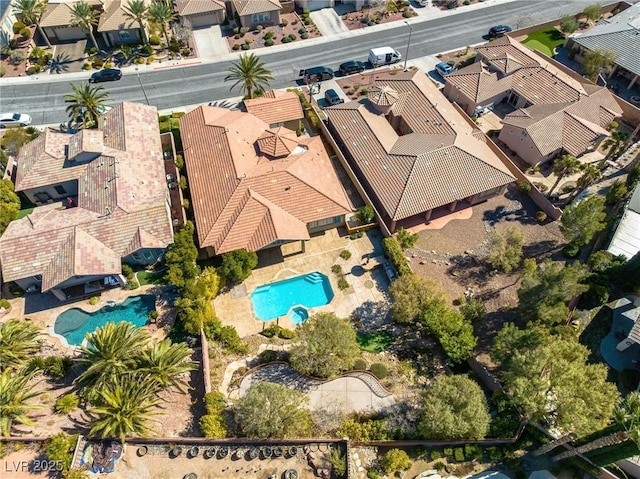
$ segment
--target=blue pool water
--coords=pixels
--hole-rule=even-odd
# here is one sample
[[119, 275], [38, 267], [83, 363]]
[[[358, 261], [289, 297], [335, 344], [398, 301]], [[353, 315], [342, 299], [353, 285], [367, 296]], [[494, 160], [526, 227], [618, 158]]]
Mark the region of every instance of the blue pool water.
[[95, 329], [104, 325], [109, 322], [119, 323], [125, 320], [140, 328], [146, 324], [149, 312], [155, 309], [155, 295], [143, 295], [128, 298], [122, 303], [112, 306], [106, 306], [93, 313], [89, 313], [77, 308], [70, 309], [60, 314], [57, 318], [54, 325], [54, 332], [65, 337], [70, 345], [81, 345], [87, 333], [92, 333]]
[[[256, 317], [264, 321], [269, 321], [288, 314], [292, 306], [301, 306], [311, 308], [327, 305], [333, 298], [334, 294], [327, 276], [318, 272], [308, 274], [273, 283], [260, 286], [253, 292], [251, 299]], [[291, 313], [290, 317], [294, 323], [299, 324], [308, 318], [308, 312], [302, 308], [296, 308]]]
[[300, 307], [294, 307], [289, 314], [289, 316], [293, 324], [301, 324], [308, 319], [309, 315], [307, 309]]

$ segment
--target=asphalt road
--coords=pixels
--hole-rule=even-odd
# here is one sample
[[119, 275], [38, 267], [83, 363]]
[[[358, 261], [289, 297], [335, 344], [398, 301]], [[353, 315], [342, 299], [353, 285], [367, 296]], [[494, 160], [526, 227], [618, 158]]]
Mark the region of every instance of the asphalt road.
[[[429, 20], [413, 26], [409, 58], [416, 58], [479, 43], [493, 24], [514, 24], [517, 17], [527, 17], [527, 25], [540, 23], [580, 11], [594, 0], [519, 0], [467, 12], [462, 8], [458, 14]], [[230, 62], [226, 61], [136, 74], [126, 72], [120, 81], [102, 84], [110, 94], [110, 102], [116, 103], [122, 101], [148, 102], [160, 109], [166, 109], [218, 100], [239, 95], [238, 91], [230, 92], [230, 84], [223, 81]], [[409, 31], [405, 25], [321, 44], [312, 44], [288, 50], [269, 53], [269, 49], [258, 52], [275, 78], [269, 85], [274, 88], [283, 88], [297, 85], [299, 70], [318, 65], [334, 67], [347, 60], [357, 59], [365, 61], [370, 47], [390, 45], [405, 55]], [[0, 82], [0, 99], [3, 111], [17, 111], [30, 114], [33, 118], [33, 125], [56, 124], [66, 120], [64, 95], [70, 93], [69, 80], [42, 77], [28, 84], [4, 85]]]

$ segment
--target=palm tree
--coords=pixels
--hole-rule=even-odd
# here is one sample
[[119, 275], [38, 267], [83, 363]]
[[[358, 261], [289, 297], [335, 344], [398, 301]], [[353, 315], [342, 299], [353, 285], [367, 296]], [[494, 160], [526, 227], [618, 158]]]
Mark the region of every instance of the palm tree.
[[618, 131], [616, 128], [611, 131], [611, 137], [606, 140], [603, 144], [604, 148], [609, 150], [607, 156], [603, 159], [603, 163], [605, 163], [607, 158], [616, 154], [621, 150], [621, 146], [625, 143], [629, 136], [629, 133], [625, 132]]
[[151, 21], [161, 26], [167, 47], [168, 47], [170, 43], [167, 31], [167, 24], [176, 19], [176, 15], [173, 11], [172, 6], [168, 5], [164, 0], [156, 0], [148, 7], [147, 18]]
[[5, 369], [0, 375], [0, 436], [9, 436], [14, 423], [33, 426], [34, 422], [28, 417], [29, 411], [41, 408], [42, 406], [27, 402], [42, 393], [34, 390], [37, 383], [30, 383], [36, 372], [26, 373], [23, 371], [15, 371], [11, 369]]
[[563, 178], [568, 175], [576, 173], [580, 169], [581, 165], [580, 161], [573, 156], [569, 155], [563, 155], [561, 159], [555, 162], [553, 169], [553, 173], [557, 175], [556, 181], [548, 192], [549, 197], [555, 189]]
[[189, 360], [193, 352], [184, 343], [172, 344], [171, 340], [167, 339], [156, 343], [147, 349], [143, 350], [136, 358], [136, 370], [141, 373], [148, 376], [153, 379], [163, 388], [168, 388], [172, 387], [181, 392], [185, 392], [187, 383], [183, 377], [187, 373], [195, 368], [195, 363]]
[[74, 93], [64, 95], [65, 102], [70, 104], [66, 109], [72, 121], [76, 121], [81, 118], [83, 126], [87, 128], [97, 126], [98, 117], [105, 111], [105, 101], [109, 96], [108, 92], [102, 87], [98, 86], [92, 86], [88, 83], [83, 83], [79, 85], [70, 84]]
[[145, 32], [145, 28], [144, 21], [147, 16], [148, 8], [144, 0], [130, 0], [127, 5], [127, 6], [123, 8], [124, 16], [129, 19], [138, 23], [141, 34], [143, 44], [147, 45], [147, 38]]
[[35, 354], [39, 352], [41, 348], [41, 343], [39, 339], [40, 331], [37, 326], [30, 322], [13, 319], [3, 324], [0, 324], [0, 370], [11, 369], [16, 369], [20, 367]]
[[140, 374], [118, 375], [110, 386], [99, 388], [94, 408], [89, 408], [88, 412], [92, 419], [90, 425], [90, 435], [96, 435], [102, 438], [119, 438], [124, 445], [126, 435], [147, 436], [155, 434], [155, 429], [147, 424], [154, 416], [160, 413], [156, 410], [161, 401], [156, 394], [157, 383], [150, 378]]
[[83, 1], [71, 4], [73, 6], [66, 6], [70, 9], [72, 18], [71, 25], [78, 26], [89, 33], [92, 42], [94, 47], [99, 48], [93, 32], [93, 27], [99, 23], [99, 13], [91, 6], [87, 3]]
[[36, 25], [36, 27], [45, 41], [46, 45], [51, 49], [51, 45], [47, 37], [44, 33], [40, 25], [40, 21], [47, 7], [47, 0], [14, 0], [12, 7], [18, 18], [26, 25]]
[[253, 53], [251, 54], [245, 54], [240, 57], [239, 61], [233, 63], [227, 70], [230, 73], [224, 79], [224, 81], [235, 81], [229, 90], [233, 90], [236, 86], [241, 85], [241, 89], [245, 92], [245, 98], [253, 99], [256, 89], [264, 90], [268, 86], [268, 82], [273, 79], [271, 71], [265, 68], [265, 63]]
[[76, 361], [86, 369], [75, 379], [80, 384], [100, 389], [105, 384], [110, 384], [119, 377], [132, 371], [135, 367], [137, 358], [150, 339], [146, 329], [139, 329], [127, 322], [120, 323], [108, 323], [104, 326], [87, 335], [87, 345], [81, 347], [82, 356]]
[[587, 188], [591, 185], [595, 183], [600, 177], [602, 172], [598, 167], [592, 164], [586, 164], [581, 168], [582, 174], [577, 181], [576, 188], [571, 196], [567, 200], [565, 204], [569, 204], [570, 202]]
[[631, 392], [619, 406], [614, 414], [614, 419], [617, 424], [623, 426], [624, 429], [594, 440], [578, 448], [568, 450], [554, 457], [554, 461], [559, 461], [576, 455], [581, 454], [597, 449], [623, 443], [629, 440], [634, 441], [640, 448], [640, 394], [637, 392]]

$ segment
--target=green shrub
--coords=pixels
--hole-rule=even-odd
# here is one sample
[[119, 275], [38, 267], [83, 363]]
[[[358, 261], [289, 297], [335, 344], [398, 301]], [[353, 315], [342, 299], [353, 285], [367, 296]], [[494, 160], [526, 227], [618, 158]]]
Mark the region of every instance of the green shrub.
[[60, 379], [65, 377], [69, 372], [73, 366], [73, 362], [70, 358], [65, 356], [61, 357], [57, 356], [50, 356], [45, 358], [43, 371], [51, 377]]
[[274, 324], [270, 326], [261, 331], [260, 334], [268, 338], [271, 338], [278, 335], [280, 328], [278, 325]]
[[90, 305], [95, 305], [99, 302], [99, 298], [96, 296], [92, 296], [89, 301]]
[[301, 39], [308, 39], [309, 37], [309, 33], [306, 32], [301, 34]]
[[405, 18], [409, 18], [413, 17], [413, 13], [412, 11], [408, 9], [403, 12], [403, 17]]
[[157, 319], [159, 314], [157, 310], [150, 310], [148, 314], [148, 318], [149, 322], [155, 322]]
[[251, 46], [250, 43], [243, 43], [241, 46], [241, 50], [245, 51], [250, 49]]
[[385, 365], [381, 363], [375, 363], [370, 366], [369, 371], [373, 374], [379, 379], [383, 379], [387, 377], [388, 375], [388, 371]]
[[6, 65], [4, 64], [0, 64], [0, 77], [2, 77], [6, 75]]
[[363, 87], [360, 92], [362, 96], [363, 95], [367, 95], [368, 93], [368, 88], [364, 87]]
[[350, 285], [344, 276], [341, 276], [338, 281], [338, 286], [340, 290], [343, 290], [348, 289]]
[[451, 447], [447, 448], [444, 448], [443, 452], [444, 456], [445, 457], [449, 458], [453, 457], [453, 448], [449, 448]]
[[488, 457], [491, 461], [497, 461], [501, 459], [502, 459], [503, 455], [501, 448], [497, 447], [490, 447], [485, 450], [487, 451], [486, 452]]
[[130, 280], [134, 277], [134, 273], [133, 269], [130, 265], [126, 264], [122, 264], [122, 273], [126, 278]]
[[331, 269], [331, 271], [335, 274], [342, 274], [342, 269], [341, 265], [335, 264], [334, 264]]
[[164, 122], [160, 122], [159, 124], [159, 127], [160, 133], [166, 133], [171, 131], [172, 130], [171, 123], [168, 121]]
[[536, 212], [536, 220], [538, 223], [542, 223], [547, 220], [548, 215], [543, 211], [540, 210]]
[[441, 471], [445, 470], [446, 466], [446, 465], [443, 461], [439, 461], [434, 464], [434, 467], [436, 470], [441, 472]]
[[366, 205], [356, 212], [356, 216], [362, 223], [367, 224], [372, 222], [375, 216], [373, 207], [370, 205]]
[[80, 402], [77, 393], [73, 392], [62, 396], [55, 402], [54, 409], [55, 413], [61, 415], [65, 415], [69, 414], [74, 411], [79, 407]]
[[31, 38], [31, 31], [29, 28], [25, 27], [19, 31], [20, 36], [27, 40]]
[[303, 23], [308, 26], [309, 25], [311, 25], [313, 23], [311, 19], [308, 17], [304, 19]]
[[352, 255], [352, 253], [348, 250], [344, 250], [340, 252], [340, 257], [345, 260], [345, 261], [350, 259]]
[[239, 31], [240, 35], [244, 36], [245, 34], [249, 32], [249, 28], [247, 27], [241, 27]]
[[134, 280], [127, 281], [126, 285], [126, 289], [130, 290], [134, 290], [138, 288], [140, 286], [138, 282], [134, 279]]
[[280, 328], [279, 332], [278, 333], [278, 337], [282, 339], [291, 339], [295, 338], [296, 334], [296, 332], [292, 330], [290, 330], [286, 328]]
[[206, 414], [201, 417], [199, 421], [200, 430], [206, 438], [221, 439], [227, 437], [227, 432], [226, 423], [222, 415]]
[[283, 42], [281, 43], [290, 43], [291, 41], [290, 37], [288, 36], [284, 36], [286, 37], [283, 37], [281, 41]]
[[353, 369], [356, 370], [363, 370], [361, 371], [367, 370], [367, 365], [366, 361], [360, 358], [359, 358], [354, 362]]
[[307, 33], [307, 30], [305, 28], [301, 28], [298, 30], [298, 34], [302, 35], [303, 33]]
[[261, 363], [267, 363], [276, 361], [278, 359], [278, 355], [277, 351], [276, 351], [268, 349], [258, 355], [258, 361]]
[[383, 477], [378, 469], [374, 468], [372, 468], [367, 470], [367, 478], [370, 479], [380, 479]]
[[411, 274], [412, 272], [400, 244], [397, 239], [393, 237], [389, 237], [382, 240], [383, 250], [389, 257], [389, 259], [395, 268], [399, 275]]
[[461, 448], [456, 448], [454, 451], [454, 458], [456, 462], [464, 462], [465, 460], [464, 450]]
[[12, 27], [13, 31], [14, 34], [18, 34], [25, 26], [23, 22], [18, 21], [14, 23]]
[[287, 19], [284, 19], [282, 20], [280, 25], [284, 27], [286, 27], [288, 24], [289, 23]]
[[161, 39], [159, 35], [151, 35], [149, 38], [149, 42], [151, 46], [156, 46], [160, 45], [161, 41]]
[[32, 75], [36, 74], [40, 72], [40, 67], [36, 65], [31, 65], [26, 71], [27, 75]]
[[274, 45], [274, 40], [270, 39], [266, 39], [268, 40], [265, 40], [264, 45], [266, 46], [270, 46]]
[[0, 300], [0, 308], [7, 310], [11, 308], [11, 304], [7, 299], [3, 298], [1, 299]]
[[567, 245], [562, 249], [562, 254], [567, 258], [572, 258], [577, 257], [580, 252], [580, 246], [574, 243], [571, 243]]
[[432, 451], [430, 451], [430, 457], [432, 461], [438, 460], [438, 459], [442, 458], [442, 453], [441, 455], [440, 451], [434, 450]]
[[15, 65], [17, 65], [23, 62], [26, 58], [26, 51], [23, 49], [18, 48], [11, 51], [9, 56], [10, 62], [11, 63]]
[[402, 227], [397, 231], [397, 238], [400, 245], [402, 249], [406, 249], [410, 248], [414, 246], [418, 239], [418, 234], [412, 234]]
[[234, 45], [233, 43], [232, 50], [236, 51], [239, 50], [240, 50], [241, 46], [240, 44], [236, 43]]
[[66, 475], [70, 468], [78, 438], [78, 435], [68, 435], [63, 432], [51, 436], [46, 442], [45, 453], [48, 459], [57, 464], [60, 463], [62, 475]]
[[518, 191], [523, 194], [527, 194], [531, 191], [532, 187], [532, 186], [529, 182], [525, 181], [518, 181], [517, 184]]

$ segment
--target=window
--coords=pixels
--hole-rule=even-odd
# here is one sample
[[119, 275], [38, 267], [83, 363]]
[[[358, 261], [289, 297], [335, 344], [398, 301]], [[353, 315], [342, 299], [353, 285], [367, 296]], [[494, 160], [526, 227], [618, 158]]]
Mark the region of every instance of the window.
[[55, 189], [57, 193], [61, 195], [66, 194], [66, 190], [62, 186], [58, 185], [53, 188]]
[[252, 16], [252, 23], [256, 24], [261, 23], [270, 22], [271, 20], [270, 13], [268, 12], [264, 12], [260, 13], [254, 14]]
[[335, 217], [322, 219], [317, 221], [311, 222], [308, 224], [308, 228], [311, 229], [319, 227], [331, 225], [337, 223], [341, 221], [341, 216], [337, 216]]
[[119, 36], [121, 41], [129, 41], [131, 38], [130, 32], [126, 30], [120, 30], [118, 33]]

